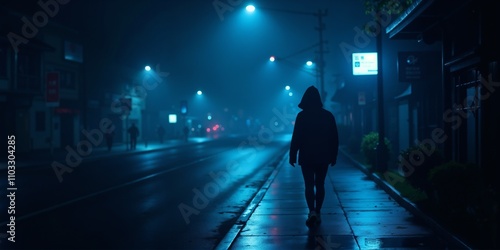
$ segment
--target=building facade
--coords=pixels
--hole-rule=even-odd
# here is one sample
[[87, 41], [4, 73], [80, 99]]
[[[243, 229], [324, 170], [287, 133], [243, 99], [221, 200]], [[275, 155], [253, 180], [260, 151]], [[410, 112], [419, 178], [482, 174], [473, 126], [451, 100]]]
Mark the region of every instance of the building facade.
[[440, 107], [441, 120], [435, 129], [444, 131], [444, 140], [436, 145], [442, 149], [446, 159], [461, 162], [468, 162], [477, 164], [484, 170], [491, 183], [495, 184], [500, 175], [499, 168], [500, 160], [496, 155], [497, 149], [496, 145], [500, 139], [500, 114], [495, 110], [500, 104], [500, 96], [497, 90], [500, 86], [499, 68], [500, 56], [499, 39], [497, 35], [500, 25], [494, 3], [489, 1], [473, 1], [469, 0], [455, 1], [444, 0], [438, 1], [420, 0], [415, 2], [404, 14], [387, 27], [386, 31], [390, 39], [401, 40], [418, 40], [428, 44], [437, 43], [441, 45], [441, 59], [440, 70], [442, 74], [440, 84], [428, 89], [431, 91], [435, 90], [440, 93]]
[[0, 39], [0, 112], [2, 116], [2, 130], [16, 136], [16, 152], [29, 152], [35, 150], [50, 150], [76, 145], [80, 138], [83, 111], [82, 98], [84, 94], [82, 90], [83, 80], [83, 44], [77, 31], [48, 20], [44, 22], [6, 8], [1, 8], [2, 15], [0, 19], [2, 35]]

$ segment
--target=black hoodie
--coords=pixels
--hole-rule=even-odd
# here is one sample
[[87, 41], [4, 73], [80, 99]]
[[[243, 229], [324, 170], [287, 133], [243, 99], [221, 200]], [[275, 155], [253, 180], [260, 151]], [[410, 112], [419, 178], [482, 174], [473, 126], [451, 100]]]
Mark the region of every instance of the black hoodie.
[[302, 109], [297, 116], [293, 132], [290, 149], [290, 162], [295, 164], [298, 151], [299, 155], [299, 165], [303, 166], [314, 165], [327, 165], [336, 163], [338, 151], [338, 133], [335, 119], [332, 113], [324, 109], [318, 89], [311, 85], [304, 94], [298, 107]]

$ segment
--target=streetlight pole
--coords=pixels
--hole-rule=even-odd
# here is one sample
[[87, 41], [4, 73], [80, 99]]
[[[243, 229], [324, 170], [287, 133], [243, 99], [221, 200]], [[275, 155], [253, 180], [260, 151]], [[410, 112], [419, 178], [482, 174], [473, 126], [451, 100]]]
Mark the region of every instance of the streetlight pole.
[[[378, 133], [379, 137], [376, 149], [377, 155], [377, 169], [382, 172], [384, 172], [387, 170], [388, 154], [388, 149], [385, 143], [385, 138], [384, 105], [383, 80], [383, 72], [382, 49], [382, 32], [379, 32], [376, 37], [377, 63], [378, 66], [377, 71], [377, 92], [378, 126]], [[382, 28], [380, 16], [377, 17], [377, 24]]]
[[[324, 103], [326, 95], [324, 88], [324, 67], [325, 69], [324, 54], [325, 54], [324, 45], [325, 42], [323, 36], [323, 31], [325, 30], [325, 26], [323, 22], [323, 17], [327, 16], [327, 9], [323, 10], [320, 9], [316, 12], [306, 12], [300, 11], [286, 10], [270, 8], [265, 8], [258, 7], [261, 9], [273, 11], [293, 14], [313, 16], [317, 17], [318, 23], [318, 27], [315, 29], [318, 30], [319, 38], [319, 60], [318, 64], [319, 70], [320, 86], [320, 92], [321, 98]], [[246, 9], [250, 12], [255, 11], [255, 7], [250, 5]]]
[[[287, 59], [305, 51], [318, 47], [318, 44], [315, 44], [311, 46], [306, 48], [287, 56], [271, 56], [269, 59], [270, 62], [280, 61], [280, 63], [284, 63], [286, 65], [290, 66], [296, 70], [299, 70], [310, 75], [315, 77], [315, 84], [318, 85], [317, 87], [319, 88], [319, 70], [318, 66], [315, 66], [314, 67], [314, 72], [311, 72], [311, 71], [304, 68], [304, 65], [295, 63]], [[314, 62], [310, 61], [308, 61], [304, 64], [309, 68], [313, 67]], [[318, 65], [317, 61], [317, 57], [315, 60], [315, 64]]]
[[319, 61], [318, 65], [319, 67], [320, 85], [320, 95], [323, 102], [327, 101], [325, 100], [326, 94], [324, 88], [324, 67], [325, 69], [324, 54], [325, 53], [324, 49], [323, 30], [325, 30], [325, 25], [323, 24], [322, 17], [327, 15], [327, 10], [322, 11], [320, 8], [315, 16], [318, 18], [318, 28], [317, 28], [319, 35]]

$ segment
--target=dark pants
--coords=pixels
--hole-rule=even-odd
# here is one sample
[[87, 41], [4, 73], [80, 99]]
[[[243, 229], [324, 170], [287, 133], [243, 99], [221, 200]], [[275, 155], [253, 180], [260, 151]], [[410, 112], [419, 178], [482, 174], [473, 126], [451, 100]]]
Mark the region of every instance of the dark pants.
[[324, 200], [325, 196], [325, 189], [324, 184], [326, 176], [328, 169], [328, 165], [308, 165], [301, 167], [305, 185], [305, 195], [307, 204], [310, 211], [315, 211], [320, 214]]
[[133, 137], [129, 138], [131, 139], [131, 149], [136, 149], [136, 147], [137, 137]]

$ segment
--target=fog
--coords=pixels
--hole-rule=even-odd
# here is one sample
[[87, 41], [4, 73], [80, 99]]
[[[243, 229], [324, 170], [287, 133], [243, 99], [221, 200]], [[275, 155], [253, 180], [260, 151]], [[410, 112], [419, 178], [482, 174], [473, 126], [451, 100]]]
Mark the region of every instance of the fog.
[[[85, 80], [91, 94], [119, 92], [125, 84], [136, 85], [145, 65], [151, 65], [153, 69], [169, 73], [158, 86], [148, 92], [147, 108], [157, 111], [174, 108], [182, 100], [188, 100], [189, 110], [198, 115], [207, 112], [217, 112], [223, 110], [242, 113], [249, 116], [267, 118], [275, 107], [279, 109], [286, 105], [296, 106], [304, 90], [311, 85], [319, 86], [317, 72], [314, 67], [306, 68], [304, 62], [318, 60], [318, 28], [317, 17], [286, 12], [288, 10], [314, 13], [321, 9], [328, 9], [328, 15], [324, 18], [325, 62], [325, 91], [329, 92], [329, 97], [334, 96], [336, 76], [340, 74], [349, 76], [350, 65], [344, 56], [339, 45], [343, 42], [352, 42], [354, 35], [353, 28], [362, 25], [370, 18], [364, 14], [361, 2], [343, 1], [273, 1], [252, 2], [258, 10], [251, 14], [245, 12], [245, 2], [232, 5], [223, 1], [89, 1], [81, 2], [73, 1], [62, 7], [55, 20], [71, 26], [80, 31], [85, 40]], [[284, 88], [289, 84], [294, 95], [290, 98]], [[284, 59], [272, 63], [268, 60], [271, 55]], [[196, 97], [196, 90], [203, 90], [203, 101]], [[259, 10], [260, 6], [277, 10]]]
[[[305, 89], [312, 85], [325, 90], [324, 107], [335, 113], [335, 95], [346, 81], [354, 80], [351, 73], [350, 51], [346, 51], [345, 43], [359, 51], [374, 50], [375, 44], [369, 41], [362, 45], [356, 44], [356, 32], [372, 17], [365, 15], [362, 1], [335, 1], [331, 0], [299, 1], [253, 1], [256, 12], [248, 13], [245, 9], [246, 1], [159, 1], [155, 0], [143, 1], [93, 1], [67, 1], [50, 20], [71, 28], [83, 45], [84, 57], [82, 79], [86, 102], [95, 102], [106, 108], [114, 98], [139, 86], [145, 97], [144, 111], [151, 115], [151, 124], [158, 123], [162, 112], [175, 112], [180, 109], [180, 101], [187, 101], [188, 115], [201, 119], [208, 114], [219, 114], [230, 117], [237, 116], [243, 119], [257, 119], [267, 124], [278, 109], [291, 114], [298, 111], [296, 107]], [[327, 11], [323, 18], [324, 71], [324, 87], [320, 85], [318, 65], [319, 59], [319, 37], [317, 12]], [[12, 1], [11, 5], [28, 13], [38, 12], [41, 6], [31, 1]], [[104, 113], [87, 111], [86, 125], [91, 127]], [[155, 74], [155, 84], [145, 83], [151, 80], [151, 74]], [[144, 72], [145, 65], [151, 66], [152, 72]], [[277, 60], [273, 62], [268, 61], [270, 56], [275, 56]], [[313, 66], [306, 66], [306, 61], [313, 61]], [[196, 94], [198, 90], [204, 92], [200, 97]], [[285, 86], [290, 86], [290, 90], [285, 90]]]

